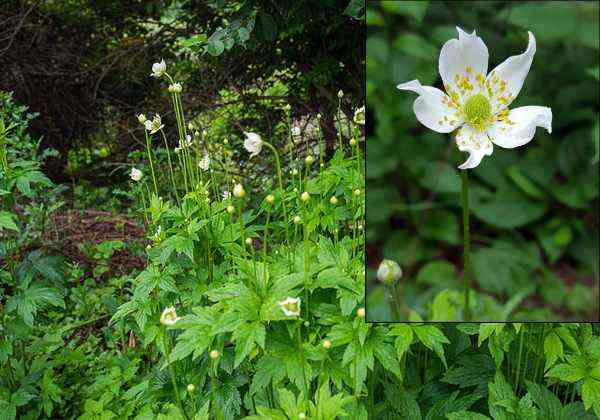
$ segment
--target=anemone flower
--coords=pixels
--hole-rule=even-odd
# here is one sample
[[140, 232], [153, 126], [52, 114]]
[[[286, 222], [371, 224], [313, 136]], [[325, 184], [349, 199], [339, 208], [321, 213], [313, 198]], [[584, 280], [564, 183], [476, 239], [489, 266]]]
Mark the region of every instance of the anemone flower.
[[532, 140], [537, 127], [543, 127], [551, 134], [552, 113], [550, 108], [541, 106], [525, 106], [508, 110], [509, 106], [518, 95], [531, 66], [536, 49], [536, 42], [532, 33], [528, 31], [529, 43], [525, 52], [507, 59], [488, 74], [488, 49], [482, 40], [475, 33], [469, 34], [457, 27], [459, 38], [446, 41], [441, 50], [439, 60], [439, 72], [446, 92], [430, 86], [422, 86], [417, 79], [397, 85], [398, 89], [412, 91], [419, 95], [413, 106], [416, 117], [425, 127], [440, 133], [449, 133], [456, 130], [456, 143], [459, 150], [470, 154], [468, 158], [458, 169], [469, 169], [477, 167], [483, 158], [492, 154], [494, 144], [504, 148], [513, 148], [521, 146]]

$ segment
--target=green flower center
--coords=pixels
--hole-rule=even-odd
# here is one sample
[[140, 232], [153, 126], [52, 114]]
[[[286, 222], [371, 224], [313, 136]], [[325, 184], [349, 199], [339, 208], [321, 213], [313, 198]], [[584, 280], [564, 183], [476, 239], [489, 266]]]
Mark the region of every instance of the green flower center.
[[479, 129], [483, 129], [488, 121], [491, 120], [492, 115], [490, 101], [482, 94], [476, 94], [469, 98], [466, 102], [463, 109], [465, 116], [465, 121], [472, 126]]

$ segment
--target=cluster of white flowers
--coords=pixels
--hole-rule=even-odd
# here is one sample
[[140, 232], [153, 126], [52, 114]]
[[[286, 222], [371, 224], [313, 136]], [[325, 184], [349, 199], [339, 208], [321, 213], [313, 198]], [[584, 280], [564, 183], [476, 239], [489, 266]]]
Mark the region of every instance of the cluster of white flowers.
[[488, 50], [484, 42], [475, 33], [469, 34], [457, 27], [459, 38], [446, 41], [441, 50], [439, 60], [439, 71], [446, 93], [439, 89], [428, 86], [422, 86], [417, 79], [398, 85], [398, 89], [412, 91], [419, 95], [413, 106], [416, 117], [424, 126], [440, 133], [449, 133], [456, 130], [456, 143], [459, 150], [469, 153], [469, 158], [458, 168], [469, 169], [477, 167], [485, 156], [491, 155], [493, 151], [493, 144], [505, 148], [514, 148], [524, 145], [533, 139], [537, 127], [543, 127], [551, 134], [552, 113], [550, 108], [539, 106], [525, 106], [516, 108], [509, 111], [508, 107], [514, 100], [520, 91], [531, 66], [536, 49], [536, 42], [532, 33], [528, 31], [529, 41], [526, 51], [519, 55], [510, 57], [488, 74]]

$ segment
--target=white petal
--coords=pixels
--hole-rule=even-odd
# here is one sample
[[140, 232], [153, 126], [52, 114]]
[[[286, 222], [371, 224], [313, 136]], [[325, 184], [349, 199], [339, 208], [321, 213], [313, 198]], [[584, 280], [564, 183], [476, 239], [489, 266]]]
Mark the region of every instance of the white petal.
[[484, 156], [488, 156], [492, 154], [493, 150], [493, 145], [485, 132], [479, 131], [474, 129], [468, 125], [464, 125], [457, 133], [456, 140], [457, 146], [460, 151], [467, 152], [469, 153], [469, 157], [464, 163], [459, 166], [459, 169], [471, 169], [477, 167], [480, 163]]
[[[471, 92], [464, 92], [464, 96], [469, 96], [474, 93], [478, 92], [481, 87], [476, 81], [476, 75], [480, 74], [482, 79], [486, 77], [487, 71], [489, 54], [486, 46], [482, 39], [477, 36], [474, 30], [472, 34], [468, 34], [461, 29], [457, 27], [459, 39], [451, 39], [444, 44], [440, 52], [439, 65], [439, 72], [448, 93], [450, 89], [462, 96], [459, 88], [456, 84], [455, 76], [468, 77], [475, 91]], [[466, 71], [469, 66], [469, 72]]]
[[497, 121], [488, 129], [488, 134], [491, 140], [497, 145], [504, 148], [513, 148], [521, 146], [531, 141], [534, 136], [537, 127], [542, 127], [546, 129], [548, 133], [552, 133], [552, 112], [550, 108], [538, 106], [526, 106], [513, 109], [508, 113], [508, 121], [514, 124]]
[[424, 125], [432, 130], [441, 133], [448, 133], [454, 130], [463, 123], [462, 118], [455, 114], [455, 110], [446, 104], [450, 102], [444, 103], [444, 97], [448, 102], [450, 99], [444, 92], [436, 88], [426, 86], [422, 86], [418, 80], [414, 80], [397, 86], [398, 89], [412, 91], [420, 95], [413, 104], [413, 109], [418, 120]]
[[[528, 31], [529, 39], [528, 46], [525, 52], [519, 55], [511, 56], [493, 70], [488, 76], [486, 81], [494, 93], [492, 102], [492, 106], [495, 113], [509, 106], [519, 93], [531, 66], [536, 50], [536, 41], [532, 33]], [[506, 85], [505, 90], [500, 90], [500, 85], [503, 80]], [[504, 97], [505, 101], [500, 102], [499, 97]], [[493, 83], [495, 79], [497, 82]]]

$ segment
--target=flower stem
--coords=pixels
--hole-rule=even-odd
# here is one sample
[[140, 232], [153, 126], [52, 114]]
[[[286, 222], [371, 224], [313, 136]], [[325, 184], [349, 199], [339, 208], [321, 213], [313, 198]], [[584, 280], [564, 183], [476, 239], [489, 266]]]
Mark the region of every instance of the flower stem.
[[471, 321], [471, 312], [469, 303], [471, 270], [470, 263], [470, 240], [469, 217], [469, 193], [468, 174], [467, 170], [461, 170], [462, 192], [463, 227], [463, 252], [464, 272], [463, 276], [464, 284], [464, 291], [465, 305], [464, 316], [466, 321]]
[[304, 385], [305, 399], [308, 400], [309, 398], [309, 385], [306, 373], [306, 367], [303, 344], [302, 341], [302, 336], [301, 329], [302, 321], [298, 320], [297, 336], [298, 344], [299, 351], [300, 361], [302, 365], [303, 379]]
[[276, 163], [276, 168], [278, 180], [278, 185], [281, 193], [281, 197], [282, 207], [284, 218], [284, 226], [285, 230], [286, 246], [289, 246], [288, 220], [287, 216], [287, 212], [285, 200], [285, 192], [283, 188], [280, 159], [277, 151], [274, 146], [267, 142], [262, 143], [269, 148], [273, 153], [275, 157]]
[[154, 191], [158, 196], [158, 189], [155, 174], [152, 156], [151, 152], [150, 139], [147, 130], [144, 129], [145, 136], [146, 140], [147, 153], [153, 182], [154, 187]]
[[178, 407], [184, 419], [190, 420], [183, 408], [176, 381], [176, 377], [174, 368], [170, 360], [170, 350], [168, 334], [166, 328], [163, 332], [163, 336], [164, 350], [172, 382], [173, 389]]

